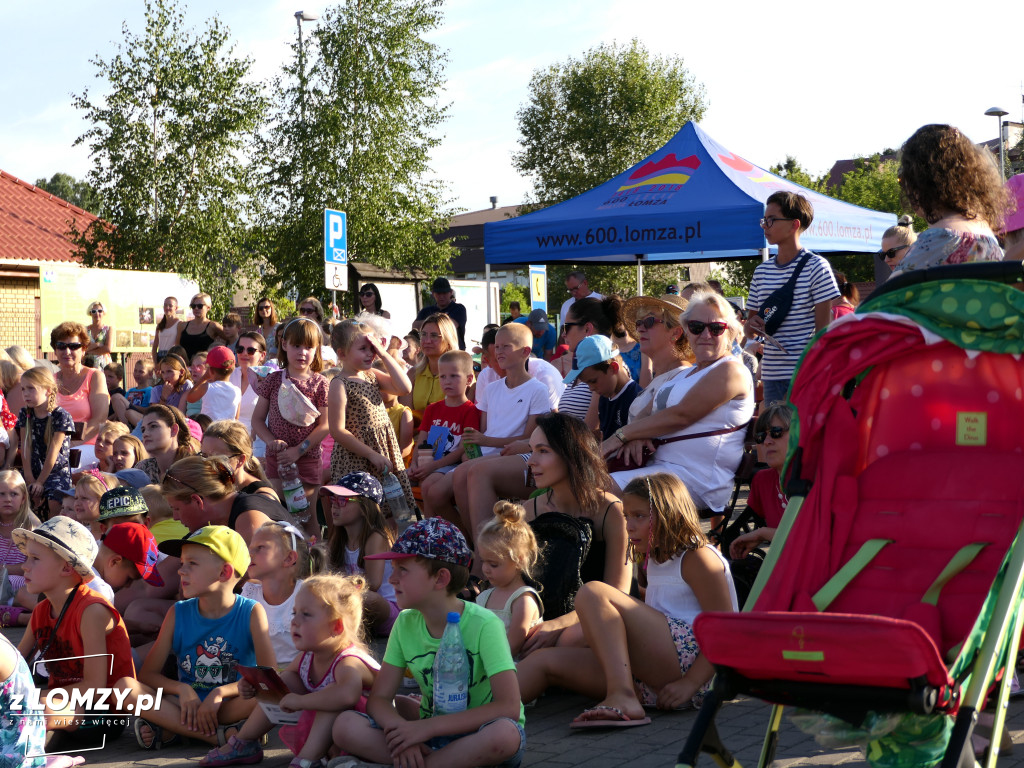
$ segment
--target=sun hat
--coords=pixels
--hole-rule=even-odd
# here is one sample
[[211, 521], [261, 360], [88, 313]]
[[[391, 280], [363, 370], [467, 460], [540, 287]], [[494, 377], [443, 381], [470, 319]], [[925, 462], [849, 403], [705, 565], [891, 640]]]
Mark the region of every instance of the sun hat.
[[1007, 215], [1002, 231], [1005, 232], [1010, 232], [1024, 228], [1024, 174], [1016, 174], [1006, 181], [1006, 187], [1016, 204], [1014, 212]]
[[155, 539], [147, 527], [137, 522], [123, 522], [112, 526], [102, 538], [102, 544], [115, 553], [131, 562], [135, 565], [144, 581], [154, 586], [163, 586], [164, 582], [156, 568], [159, 561], [159, 553]]
[[234, 366], [235, 362], [235, 355], [227, 346], [218, 346], [210, 349], [207, 356], [207, 364], [210, 368], [219, 369], [223, 369]]
[[576, 349], [572, 367], [565, 377], [564, 382], [567, 386], [572, 384], [584, 369], [593, 365], [611, 360], [618, 355], [617, 349], [608, 337], [601, 335], [591, 335], [581, 340]]
[[101, 497], [99, 503], [100, 516], [97, 520], [102, 521], [139, 514], [148, 514], [149, 510], [144, 498], [136, 488], [119, 486], [106, 491]]
[[237, 576], [241, 577], [249, 567], [251, 560], [245, 540], [235, 531], [225, 526], [217, 525], [208, 525], [191, 532], [182, 539], [166, 540], [158, 545], [159, 551], [171, 556], [180, 557], [185, 544], [195, 544], [207, 547], [217, 556], [232, 566]]
[[379, 505], [383, 503], [384, 495], [380, 482], [367, 472], [353, 472], [343, 476], [332, 484], [320, 487], [320, 495], [327, 494], [342, 496], [362, 496], [372, 499]]
[[546, 312], [542, 309], [535, 309], [530, 312], [528, 319], [528, 324], [536, 330], [545, 330], [549, 324]]
[[688, 308], [688, 301], [676, 295], [664, 294], [660, 297], [645, 296], [633, 297], [624, 303], [622, 313], [626, 330], [629, 336], [638, 341], [634, 320], [642, 313], [665, 313], [675, 317], [677, 321], [680, 314]]
[[71, 565], [76, 572], [86, 581], [91, 581], [95, 576], [92, 570], [92, 566], [98, 553], [98, 546], [94, 537], [88, 528], [77, 521], [62, 515], [58, 515], [49, 519], [34, 530], [28, 530], [23, 528], [15, 529], [10, 536], [21, 551], [27, 554], [27, 543], [31, 540], [45, 546]]
[[419, 557], [441, 561], [466, 567], [470, 566], [472, 554], [462, 533], [455, 525], [442, 518], [436, 517], [416, 522], [404, 531], [395, 542], [391, 551], [374, 555], [368, 555], [363, 559], [405, 559]]

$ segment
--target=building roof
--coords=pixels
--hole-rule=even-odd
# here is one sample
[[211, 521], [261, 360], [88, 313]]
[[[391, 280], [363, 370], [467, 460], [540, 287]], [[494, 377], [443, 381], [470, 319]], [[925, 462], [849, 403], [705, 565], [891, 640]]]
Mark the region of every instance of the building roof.
[[94, 215], [26, 182], [0, 170], [0, 259], [28, 261], [77, 262], [73, 244], [67, 235], [72, 221], [76, 221], [79, 229], [83, 230], [98, 218]]

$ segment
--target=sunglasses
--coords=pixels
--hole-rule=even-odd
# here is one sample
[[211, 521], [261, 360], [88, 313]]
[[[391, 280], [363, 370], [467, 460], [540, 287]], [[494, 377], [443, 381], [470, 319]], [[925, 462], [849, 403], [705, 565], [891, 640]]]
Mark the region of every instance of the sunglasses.
[[688, 321], [686, 325], [690, 333], [695, 336], [700, 336], [706, 328], [713, 337], [721, 337], [728, 328], [728, 324], [724, 322], [716, 322], [706, 323], [698, 321]]
[[902, 245], [883, 251], [879, 251], [879, 255], [883, 259], [887, 260], [890, 259], [895, 258], [898, 253], [903, 250], [909, 248], [909, 245]]
[[648, 316], [643, 319], [636, 322], [636, 329], [639, 333], [640, 330], [650, 330], [657, 324], [662, 324], [666, 321], [662, 319], [656, 318], [652, 316]]
[[365, 297], [375, 296], [375, 293], [372, 291], [364, 291], [360, 293], [360, 296]]
[[81, 349], [84, 345], [79, 342], [67, 342], [59, 341], [54, 344], [54, 349], [58, 351], [63, 351], [67, 350], [74, 351]]
[[262, 305], [257, 307], [258, 311], [268, 311], [272, 309], [273, 308], [269, 305]]
[[350, 500], [354, 499], [355, 497], [344, 496], [338, 495], [332, 495], [331, 502], [332, 505], [335, 506], [345, 507], [349, 504]]
[[92, 309], [91, 311], [90, 309], [90, 314], [95, 315], [102, 314], [106, 311], [103, 309]]
[[755, 433], [754, 439], [757, 444], [763, 444], [769, 435], [774, 440], [780, 440], [790, 429], [786, 427], [771, 426], [767, 431], [762, 431]]
[[237, 345], [235, 350], [240, 353], [246, 353], [250, 355], [254, 355], [262, 351], [260, 348], [256, 347]]
[[299, 307], [299, 312], [304, 315], [311, 315], [316, 314], [316, 310], [311, 307]]
[[573, 327], [581, 327], [585, 325], [585, 323], [577, 322], [565, 321], [562, 325], [563, 331]]
[[194, 310], [199, 309], [201, 309], [207, 306], [206, 305], [202, 303], [194, 303], [189, 306]]
[[199, 495], [202, 499], [202, 494], [196, 489], [192, 486], [182, 481], [169, 472], [165, 474], [165, 479], [170, 479], [179, 484], [191, 490], [194, 494]]
[[[216, 456], [225, 456], [225, 454], [217, 454], [200, 451], [195, 454], [195, 455], [200, 457], [206, 459], [212, 458]], [[232, 454], [227, 454], [226, 458], [233, 458], [243, 455], [239, 453], [234, 453]], [[175, 478], [171, 478], [184, 485], [185, 484]]]

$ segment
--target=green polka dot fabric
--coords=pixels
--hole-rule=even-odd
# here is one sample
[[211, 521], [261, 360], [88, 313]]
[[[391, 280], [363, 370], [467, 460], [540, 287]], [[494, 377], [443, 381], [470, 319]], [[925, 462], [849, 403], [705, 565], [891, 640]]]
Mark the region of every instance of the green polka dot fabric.
[[884, 294], [860, 305], [857, 313], [882, 312], [905, 316], [957, 346], [967, 349], [1013, 354], [1024, 353], [1024, 292], [1005, 284], [975, 280], [947, 281], [928, 283]]

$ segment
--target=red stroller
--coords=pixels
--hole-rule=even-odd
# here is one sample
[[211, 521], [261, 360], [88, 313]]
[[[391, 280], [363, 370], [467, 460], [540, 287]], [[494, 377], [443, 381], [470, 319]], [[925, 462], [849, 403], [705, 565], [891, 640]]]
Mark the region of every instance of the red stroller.
[[804, 354], [789, 394], [795, 409], [787, 467], [789, 505], [743, 613], [704, 613], [693, 627], [701, 649], [716, 668], [716, 679], [677, 763], [693, 766], [701, 749], [723, 766], [736, 764], [715, 731], [714, 718], [721, 703], [742, 692], [774, 703], [759, 765], [772, 763], [783, 705], [821, 712], [818, 727], [857, 729], [889, 712], [892, 729], [866, 736], [868, 761], [877, 766], [938, 765], [948, 768], [976, 765], [970, 738], [979, 713], [995, 694], [995, 722], [986, 765], [995, 764], [1024, 615], [1020, 609], [1024, 563], [1024, 293], [1010, 285], [1024, 282], [1020, 261], [915, 271], [888, 282], [852, 314], [822, 332]]

